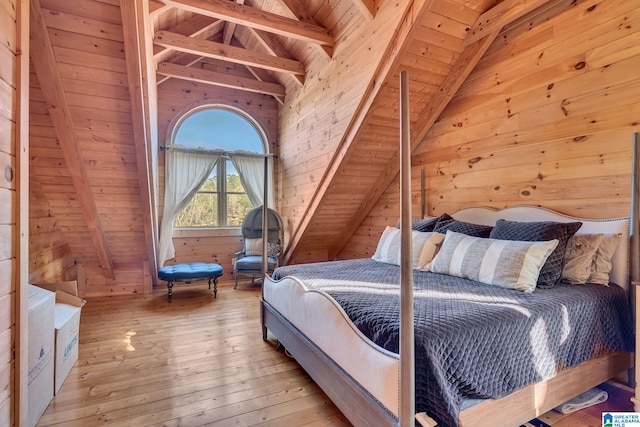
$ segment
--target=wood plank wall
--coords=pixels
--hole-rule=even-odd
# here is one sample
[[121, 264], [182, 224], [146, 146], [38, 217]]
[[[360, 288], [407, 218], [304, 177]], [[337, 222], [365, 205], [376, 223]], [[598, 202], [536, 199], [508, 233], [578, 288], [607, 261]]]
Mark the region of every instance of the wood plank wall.
[[[170, 79], [158, 86], [158, 103], [159, 141], [160, 145], [168, 145], [170, 136], [176, 121], [190, 110], [200, 105], [213, 104], [230, 106], [244, 111], [256, 120], [265, 132], [269, 141], [271, 152], [279, 154], [277, 121], [279, 105], [273, 97], [174, 79]], [[165, 261], [165, 265], [186, 262], [217, 262], [223, 267], [224, 273], [220, 281], [233, 281], [233, 270], [232, 259], [243, 246], [243, 240], [239, 229], [209, 230], [201, 233], [188, 231], [174, 233], [175, 259]], [[245, 67], [221, 64], [215, 61], [206, 61], [200, 67], [221, 72], [248, 73]], [[164, 205], [164, 152], [159, 153], [159, 189], [158, 196], [160, 216]], [[160, 281], [158, 286], [165, 286], [164, 282]]]
[[[64, 90], [78, 143], [78, 147], [96, 209], [105, 248], [98, 250], [91, 236], [86, 207], [80, 201], [48, 110], [37, 74], [32, 68], [30, 99], [30, 141], [32, 173], [35, 177], [34, 183], [42, 188], [57, 230], [62, 234], [83, 274], [79, 279], [80, 292], [85, 296], [94, 296], [139, 293], [150, 290], [148, 266], [131, 112], [131, 107], [126, 70], [119, 0], [100, 1], [84, 0], [69, 2], [54, 0], [41, 0], [43, 18], [46, 24], [61, 83], [59, 90]], [[109, 254], [113, 268], [113, 276], [101, 266], [101, 257], [105, 252]], [[66, 275], [63, 269], [69, 265], [65, 260], [55, 274]], [[47, 250], [52, 254], [60, 249], [52, 246]], [[36, 204], [33, 209], [38, 209], [43, 204]], [[55, 264], [50, 264], [52, 275]], [[33, 247], [40, 251], [47, 249]]]
[[348, 33], [342, 33], [336, 40], [336, 47], [333, 59], [309, 76], [303, 88], [286, 99], [279, 118], [282, 178], [279, 183], [279, 210], [285, 222], [286, 240], [300, 222], [336, 149], [345, 140], [345, 133], [368, 89], [383, 55], [402, 17], [408, 2], [382, 0], [375, 3], [378, 9], [375, 19], [361, 22], [359, 26], [353, 26]]
[[22, 162], [17, 155], [17, 146], [21, 144], [22, 129], [17, 123], [20, 116], [23, 98], [21, 93], [20, 74], [22, 63], [19, 55], [20, 45], [25, 42], [20, 35], [20, 30], [17, 20], [23, 25], [25, 21], [22, 15], [22, 4], [17, 6], [14, 0], [0, 0], [0, 426], [13, 426], [21, 416], [15, 412], [26, 408], [18, 397], [22, 386], [26, 384], [18, 373], [17, 366], [21, 366], [22, 358], [15, 356], [22, 351], [20, 334], [26, 337], [17, 324], [18, 319], [23, 319], [22, 307], [26, 307], [26, 300], [22, 301], [20, 278], [20, 270], [17, 264], [17, 255], [22, 255], [19, 234], [21, 227], [19, 221], [23, 219], [16, 205], [23, 198], [17, 191], [17, 183], [26, 170], [20, 170]]
[[56, 217], [52, 214], [50, 205], [36, 179], [32, 177], [30, 181], [29, 220], [29, 283], [37, 283], [56, 282], [76, 279], [76, 273], [74, 257], [63, 233], [59, 230]]
[[[569, 1], [559, 2], [551, 14], [564, 7], [564, 12], [551, 19], [543, 15], [514, 24], [498, 38], [412, 156], [413, 216], [420, 214], [420, 170], [426, 174], [426, 214], [435, 215], [474, 205], [499, 207], [523, 204], [540, 205], [572, 215], [601, 218], [629, 215], [633, 132], [640, 131], [640, 31], [640, 3], [632, 1], [594, 0], [573, 7]], [[398, 183], [393, 183], [341, 253], [341, 258], [372, 256], [384, 226], [394, 224], [398, 217]]]

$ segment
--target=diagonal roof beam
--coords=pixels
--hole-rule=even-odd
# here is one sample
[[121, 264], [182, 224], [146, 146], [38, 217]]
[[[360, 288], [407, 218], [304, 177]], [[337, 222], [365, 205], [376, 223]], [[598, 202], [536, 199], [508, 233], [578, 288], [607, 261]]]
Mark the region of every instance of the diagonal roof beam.
[[[148, 41], [147, 33], [151, 31], [146, 18], [148, 14], [148, 4], [146, 0], [120, 0], [128, 83], [130, 97], [138, 177], [142, 207], [142, 214], [149, 269], [147, 273], [151, 276], [153, 285], [157, 282], [156, 239], [157, 222], [155, 211], [155, 182], [152, 163], [152, 152], [157, 146], [157, 134], [152, 131], [150, 122], [152, 113], [156, 104], [156, 85], [152, 78], [155, 76], [151, 52], [152, 46]], [[145, 289], [147, 293], [153, 289]]]
[[[219, 32], [226, 22], [213, 18], [200, 15], [196, 15], [190, 19], [182, 22], [171, 29], [169, 31], [185, 35], [196, 38], [207, 39]], [[200, 55], [194, 59], [193, 55], [182, 53], [172, 60], [172, 62], [181, 65], [191, 66], [204, 58]], [[157, 46], [158, 50], [153, 56], [157, 64], [161, 62], [167, 61], [169, 56], [175, 52], [170, 49], [161, 46]], [[166, 76], [160, 76], [156, 80], [157, 86], [170, 78]], [[188, 28], [184, 28], [183, 25]]]
[[[419, 121], [413, 125], [411, 132], [411, 152], [414, 151], [476, 65], [497, 36], [500, 30], [499, 29], [465, 48], [436, 93], [430, 101], [428, 107], [421, 113]], [[396, 153], [377, 180], [373, 190], [357, 209], [357, 213], [343, 230], [340, 240], [336, 242], [329, 256], [335, 256], [342, 250], [357, 228], [371, 211], [399, 173], [398, 153]]]
[[370, 20], [374, 19], [376, 12], [376, 8], [374, 0], [352, 0], [354, 5], [361, 13], [365, 17]]
[[332, 47], [334, 43], [333, 37], [327, 29], [323, 27], [302, 22], [276, 14], [260, 10], [256, 8], [222, 0], [164, 0], [165, 4], [195, 13], [221, 19], [245, 26], [259, 29], [306, 42]]
[[[277, 57], [292, 59], [287, 51], [273, 34], [263, 31], [251, 28], [247, 29], [254, 35], [256, 39], [263, 47], [269, 53]], [[304, 76], [298, 75], [293, 75], [295, 83], [301, 88], [304, 84]]]
[[[305, 22], [312, 25], [318, 25], [317, 21], [309, 14], [306, 2], [302, 5], [299, 0], [276, 0], [283, 12], [288, 14], [292, 18], [302, 22]], [[314, 45], [322, 55], [329, 59], [331, 59], [333, 55], [333, 46]]]
[[551, 0], [504, 0], [504, 1], [480, 15], [476, 21], [470, 28], [468, 35], [464, 42], [465, 46], [475, 42], [497, 29], [502, 29], [505, 25], [543, 5]]
[[[223, 34], [223, 44], [230, 44], [232, 38], [234, 34], [237, 23], [231, 22], [226, 22], [224, 27]], [[244, 4], [246, 0], [235, 0], [237, 4]]]
[[[429, 102], [429, 106], [420, 115], [420, 121], [414, 124], [411, 133], [411, 153], [415, 150], [430, 129], [479, 61], [498, 35], [499, 29], [476, 42], [468, 46], [461, 54], [437, 92]], [[375, 206], [380, 198], [398, 175], [399, 170], [398, 153], [396, 153], [378, 179], [375, 187], [369, 195], [360, 205], [356, 211], [357, 213], [343, 231], [340, 239], [334, 246], [330, 255], [336, 256], [342, 250], [358, 227]]]
[[149, 0], [149, 17], [153, 17], [162, 13], [171, 8], [171, 7], [160, 2], [156, 0]]
[[240, 48], [209, 41], [196, 39], [165, 31], [158, 31], [154, 38], [154, 43], [183, 52], [215, 59], [252, 66], [274, 71], [297, 75], [305, 75], [304, 67], [300, 62], [293, 60], [284, 58], [280, 58], [255, 52]]
[[42, 9], [40, 0], [31, 0], [30, 29], [31, 41], [30, 45], [31, 57], [52, 122], [69, 171], [76, 194], [89, 230], [90, 237], [97, 253], [100, 264], [105, 271], [105, 275], [110, 278], [114, 278], [113, 263], [105, 239], [104, 232], [90, 186], [82, 157], [79, 148], [79, 141], [75, 129], [69, 107], [58, 70]]
[[[301, 220], [296, 229], [292, 232], [284, 252], [284, 262], [287, 263], [291, 259], [308, 228], [312, 223], [314, 214], [320, 210], [324, 198], [330, 190], [332, 183], [339, 173], [340, 169], [350, 154], [350, 148], [363, 128], [371, 108], [384, 86], [384, 82], [392, 75], [396, 61], [405, 44], [412, 39], [417, 28], [416, 21], [428, 11], [435, 0], [422, 0], [409, 3], [403, 12], [403, 18], [399, 24], [394, 36], [389, 42], [379, 65], [371, 79], [368, 87], [350, 122], [323, 175], [309, 202], [306, 206]], [[290, 0], [278, 0], [290, 2]]]
[[[207, 39], [219, 31], [224, 24], [224, 21], [209, 17], [200, 15], [195, 15], [189, 19], [186, 20], [167, 30], [171, 32], [191, 37], [203, 39]], [[173, 52], [170, 49], [159, 46], [154, 46], [154, 57], [157, 62], [161, 62], [167, 60], [167, 56]]]
[[[164, 62], [158, 65], [158, 74], [181, 79], [217, 86], [270, 95], [284, 98], [285, 94], [285, 90], [283, 86], [275, 83], [263, 82], [247, 78], [233, 76], [228, 74], [204, 70], [197, 68], [187, 67], [166, 62]], [[130, 0], [121, 0], [125, 2]]]
[[[498, 35], [500, 28], [487, 35], [483, 39], [472, 44], [464, 50], [441, 85], [439, 90], [429, 102], [428, 107], [421, 113], [419, 122], [415, 123], [411, 132], [411, 153], [415, 150], [430, 129], [479, 61]], [[343, 231], [340, 239], [334, 246], [331, 255], [337, 255], [342, 250], [358, 227], [378, 202], [389, 186], [398, 175], [399, 170], [398, 153], [396, 153], [378, 179], [373, 192], [361, 204], [356, 211], [357, 213]]]

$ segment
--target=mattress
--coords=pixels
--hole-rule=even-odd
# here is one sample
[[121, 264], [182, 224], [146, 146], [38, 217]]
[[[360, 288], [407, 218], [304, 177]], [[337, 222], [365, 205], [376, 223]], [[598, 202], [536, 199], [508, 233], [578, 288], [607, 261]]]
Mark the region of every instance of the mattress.
[[[416, 411], [425, 412], [441, 425], [456, 425], [463, 399], [500, 398], [525, 385], [552, 377], [559, 367], [576, 365], [607, 349], [633, 352], [633, 335], [631, 315], [625, 291], [618, 286], [584, 285], [560, 285], [550, 289], [538, 289], [529, 294], [445, 275], [426, 272], [414, 272], [415, 295]], [[399, 342], [399, 266], [366, 259], [279, 267], [274, 273], [273, 280], [294, 276], [308, 289], [330, 296], [341, 308], [362, 335], [385, 351], [397, 354]]]

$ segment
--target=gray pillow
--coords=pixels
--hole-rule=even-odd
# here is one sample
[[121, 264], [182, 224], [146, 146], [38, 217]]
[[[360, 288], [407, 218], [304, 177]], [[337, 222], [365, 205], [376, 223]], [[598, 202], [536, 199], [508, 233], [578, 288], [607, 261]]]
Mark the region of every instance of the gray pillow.
[[556, 285], [560, 281], [565, 262], [565, 254], [567, 243], [570, 237], [574, 235], [581, 226], [582, 222], [576, 222], [566, 223], [549, 221], [535, 222], [518, 222], [501, 219], [497, 221], [495, 226], [491, 232], [490, 237], [494, 239], [526, 241], [548, 241], [558, 239], [558, 245], [547, 259], [541, 271], [536, 285], [541, 288], [550, 288]]
[[443, 214], [436, 224], [433, 231], [445, 234], [447, 231], [451, 231], [464, 234], [475, 237], [488, 238], [490, 235], [493, 227], [489, 226], [471, 223], [456, 220], [447, 214]]
[[[435, 226], [439, 219], [445, 216], [449, 217], [446, 213], [437, 217], [419, 218], [412, 218], [412, 229], [416, 231], [425, 232], [433, 232]], [[400, 228], [400, 218], [396, 223], [395, 228]]]

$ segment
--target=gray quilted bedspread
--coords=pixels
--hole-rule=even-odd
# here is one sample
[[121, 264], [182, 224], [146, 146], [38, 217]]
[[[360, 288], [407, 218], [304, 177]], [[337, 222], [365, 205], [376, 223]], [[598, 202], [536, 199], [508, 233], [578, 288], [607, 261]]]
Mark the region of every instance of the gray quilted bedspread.
[[[585, 285], [559, 285], [550, 289], [537, 289], [532, 293], [525, 293], [435, 273], [414, 272], [415, 298], [416, 411], [425, 412], [443, 426], [455, 426], [463, 399], [500, 398], [523, 386], [552, 376], [558, 366], [574, 366], [588, 359], [603, 347], [615, 350], [634, 351], [631, 314], [624, 290], [617, 286]], [[357, 327], [376, 344], [397, 354], [399, 346], [399, 267], [367, 259], [286, 266], [278, 268], [272, 276], [277, 280], [285, 276], [295, 276], [310, 287], [327, 292], [340, 304]]]

